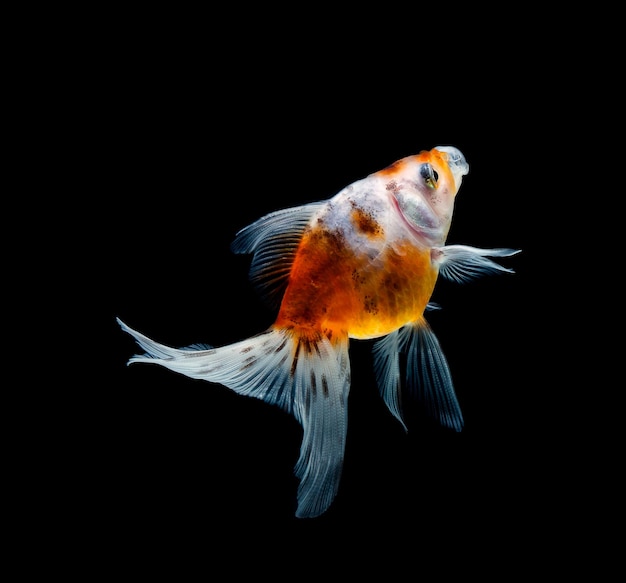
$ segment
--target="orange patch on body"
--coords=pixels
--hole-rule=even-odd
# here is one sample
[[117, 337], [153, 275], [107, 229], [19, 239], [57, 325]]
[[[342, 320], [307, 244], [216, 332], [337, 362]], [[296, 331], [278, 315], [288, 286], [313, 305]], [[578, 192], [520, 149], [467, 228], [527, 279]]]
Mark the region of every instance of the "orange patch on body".
[[417, 247], [408, 240], [394, 247], [386, 247], [382, 256], [373, 264], [368, 256], [353, 251], [338, 233], [319, 228], [305, 233], [294, 262], [290, 279], [275, 324], [280, 327], [295, 327], [347, 334], [356, 338], [367, 338], [386, 334], [409, 322], [420, 319], [432, 293], [437, 275], [430, 258], [430, 250]]
[[378, 175], [386, 177], [390, 177], [397, 174], [401, 172], [406, 165], [406, 159], [401, 159], [391, 164], [385, 168], [377, 172]]
[[435, 149], [431, 150], [432, 159], [431, 163], [440, 176], [439, 179], [440, 184], [442, 181], [442, 176], [447, 184], [454, 185], [455, 183], [453, 176], [448, 163], [448, 154], [444, 152], [441, 152]]
[[428, 162], [432, 164], [433, 168], [441, 175], [445, 176], [445, 179], [448, 184], [454, 184], [454, 180], [448, 164], [448, 154], [435, 149], [428, 151], [422, 151], [416, 155], [407, 157], [397, 161], [376, 173], [378, 175], [385, 178], [392, 178], [403, 172], [406, 168], [407, 164], [411, 161], [415, 163], [424, 163]]

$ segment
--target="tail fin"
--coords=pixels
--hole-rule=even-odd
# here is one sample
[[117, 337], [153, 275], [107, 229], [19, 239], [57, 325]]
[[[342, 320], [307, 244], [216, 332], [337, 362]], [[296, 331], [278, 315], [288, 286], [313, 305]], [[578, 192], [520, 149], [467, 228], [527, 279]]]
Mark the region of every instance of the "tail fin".
[[350, 381], [350, 371], [347, 336], [329, 340], [324, 334], [273, 328], [251, 338], [224, 347], [200, 349], [193, 347], [178, 349], [163, 345], [130, 328], [118, 318], [121, 328], [133, 337], [146, 354], [133, 356], [128, 363], [146, 363], [157, 364], [189, 377], [221, 384], [240, 394], [257, 398], [280, 407], [295, 417], [304, 428], [303, 440], [295, 470], [299, 480], [297, 517], [313, 517], [323, 513], [331, 504], [337, 492], [342, 469], [347, 427], [347, 404]]

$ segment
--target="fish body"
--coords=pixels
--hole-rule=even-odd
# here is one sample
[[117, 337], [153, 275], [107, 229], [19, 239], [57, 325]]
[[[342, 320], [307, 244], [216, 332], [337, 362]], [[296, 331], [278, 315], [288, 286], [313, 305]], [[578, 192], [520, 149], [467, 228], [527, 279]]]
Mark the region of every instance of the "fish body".
[[[303, 439], [295, 471], [299, 479], [297, 517], [315, 517], [326, 511], [336, 495], [342, 470], [347, 426], [347, 409], [350, 384], [349, 339], [373, 339], [374, 368], [381, 395], [392, 414], [404, 425], [401, 403], [402, 386], [422, 398], [429, 412], [447, 427], [459, 431], [464, 424], [446, 359], [425, 317], [439, 275], [461, 282], [488, 272], [513, 272], [488, 258], [517, 254], [513, 249], [485, 249], [445, 243], [452, 220], [455, 198], [469, 167], [461, 151], [451, 146], [442, 146], [404, 158], [347, 186], [330, 199], [268, 214], [237, 233], [232, 246], [233, 252], [252, 254], [250, 278], [259, 291], [278, 312], [272, 327], [256, 336], [219, 348], [173, 348], [157, 343], [119, 321], [121, 328], [133, 336], [146, 353], [132, 357], [128, 363], [155, 363], [187, 376], [225, 385], [235, 391], [279, 406], [296, 418], [303, 427]], [[406, 355], [406, 380], [401, 382], [400, 354]]]

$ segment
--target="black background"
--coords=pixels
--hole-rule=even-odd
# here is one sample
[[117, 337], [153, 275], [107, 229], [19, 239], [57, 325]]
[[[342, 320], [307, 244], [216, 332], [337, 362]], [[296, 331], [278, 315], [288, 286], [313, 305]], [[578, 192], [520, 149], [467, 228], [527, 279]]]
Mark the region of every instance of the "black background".
[[[336, 29], [303, 42], [296, 27], [279, 36], [232, 34], [225, 44], [215, 39], [216, 22], [206, 30], [160, 14], [156, 22], [139, 16], [100, 32], [87, 61], [77, 69], [71, 111], [79, 202], [76, 241], [89, 250], [79, 261], [77, 351], [90, 356], [81, 359], [80, 397], [73, 397], [62, 453], [70, 473], [58, 477], [66, 504], [54, 511], [75, 530], [75, 547], [101, 569], [113, 572], [126, 560], [133, 568], [193, 565], [208, 575], [223, 558], [233, 574], [248, 568], [271, 573], [293, 560], [296, 575], [312, 563], [324, 573], [351, 548], [347, 569], [379, 562], [389, 567], [421, 561], [479, 571], [530, 572], [547, 556], [556, 564], [554, 539], [577, 529], [588, 510], [573, 510], [564, 494], [590, 466], [579, 441], [586, 420], [567, 415], [574, 399], [558, 350], [565, 332], [554, 256], [548, 258], [565, 178], [557, 171], [563, 144], [574, 144], [585, 127], [572, 125], [562, 101], [573, 85], [556, 52], [533, 57], [526, 48], [529, 36], [500, 36], [483, 45], [442, 43], [439, 35], [416, 37], [403, 50], [393, 48], [394, 34]], [[444, 308], [428, 317], [448, 359], [465, 420], [462, 433], [438, 428], [416, 405], [406, 403], [407, 435], [387, 411], [374, 383], [369, 342], [351, 342], [352, 379], [344, 469], [338, 495], [327, 513], [316, 519], [295, 519], [297, 481], [293, 474], [302, 434], [296, 421], [277, 408], [154, 366], [125, 366], [137, 346], [116, 324], [116, 317], [155, 340], [176, 347], [202, 342], [220, 346], [263, 331], [274, 318], [247, 281], [249, 258], [232, 254], [229, 245], [238, 230], [270, 211], [331, 197], [346, 185], [405, 156], [439, 145], [455, 145], [471, 165], [459, 194], [447, 243], [522, 249], [522, 254], [502, 260], [517, 273], [489, 276], [463, 286], [440, 281], [432, 298]], [[533, 21], [535, 40], [550, 37], [549, 27]], [[503, 559], [499, 567], [490, 563], [493, 552]]]
[[[546, 411], [537, 387], [538, 341], [528, 337], [528, 322], [536, 318], [535, 261], [524, 196], [529, 178], [517, 170], [524, 155], [515, 132], [478, 133], [480, 138], [447, 120], [439, 129], [421, 119], [434, 105], [402, 102], [381, 111], [363, 110], [346, 95], [342, 109], [329, 117], [314, 106], [258, 103], [232, 108], [220, 103], [209, 105], [186, 84], [171, 101], [144, 94], [123, 113], [120, 142], [108, 171], [106, 196], [116, 200], [103, 253], [107, 265], [105, 287], [110, 305], [106, 322], [114, 383], [101, 395], [107, 415], [102, 434], [102, 452], [110, 509], [122, 524], [142, 530], [181, 528], [204, 522], [212, 528], [262, 529], [274, 524], [295, 530], [356, 529], [379, 520], [393, 528], [409, 523], [422, 533], [445, 524], [461, 533], [477, 522], [487, 528], [510, 528], [511, 523], [527, 523], [538, 498], [553, 496], [541, 475], [546, 469], [545, 444], [539, 448], [534, 432], [544, 425]], [[236, 396], [225, 388], [184, 378], [158, 367], [125, 365], [137, 347], [115, 324], [115, 316], [156, 340], [176, 347], [204, 341], [217, 347], [265, 330], [274, 314], [261, 302], [247, 280], [249, 258], [232, 255], [229, 245], [238, 230], [269, 211], [330, 197], [346, 185], [398, 159], [439, 144], [454, 144], [464, 153], [471, 167], [458, 197], [449, 243], [522, 249], [523, 254], [503, 261], [517, 273], [489, 277], [461, 286], [441, 281], [433, 298], [444, 308], [429, 317], [450, 364], [467, 425], [460, 435], [441, 429], [424, 417], [418, 406], [405, 405], [410, 431], [405, 435], [378, 395], [371, 367], [371, 342], [351, 343], [352, 380], [345, 464], [339, 494], [327, 514], [317, 519], [301, 521], [294, 518], [297, 482], [293, 475], [302, 433], [294, 418], [264, 403]]]

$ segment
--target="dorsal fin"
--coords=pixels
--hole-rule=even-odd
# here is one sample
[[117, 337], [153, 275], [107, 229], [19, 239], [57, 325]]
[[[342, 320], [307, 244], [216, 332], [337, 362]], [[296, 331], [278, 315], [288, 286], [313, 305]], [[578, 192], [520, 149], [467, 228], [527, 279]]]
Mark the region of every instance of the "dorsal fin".
[[323, 206], [325, 202], [315, 202], [274, 212], [266, 215], [239, 231], [231, 246], [232, 251], [239, 254], [254, 253], [249, 274], [251, 282], [265, 300], [273, 307], [278, 307], [286, 286], [297, 248], [305, 230], [315, 212]]

